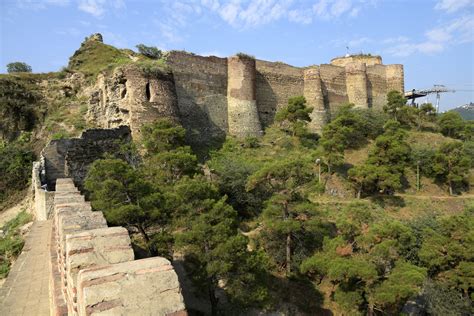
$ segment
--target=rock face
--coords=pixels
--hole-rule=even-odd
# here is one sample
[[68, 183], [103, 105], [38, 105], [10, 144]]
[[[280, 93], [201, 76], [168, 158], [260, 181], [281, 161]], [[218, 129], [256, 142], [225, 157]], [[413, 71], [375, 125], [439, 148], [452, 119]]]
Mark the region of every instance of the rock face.
[[164, 117], [179, 121], [179, 115], [175, 85], [172, 73], [156, 69], [147, 72], [137, 66], [129, 66], [115, 69], [114, 73], [109, 77], [104, 76], [103, 74], [99, 75], [95, 88], [91, 94], [88, 115], [88, 119], [93, 121], [100, 126], [104, 128], [111, 128], [126, 125], [130, 126], [133, 137], [139, 137], [140, 133], [140, 128], [143, 124], [151, 122], [159, 118]]

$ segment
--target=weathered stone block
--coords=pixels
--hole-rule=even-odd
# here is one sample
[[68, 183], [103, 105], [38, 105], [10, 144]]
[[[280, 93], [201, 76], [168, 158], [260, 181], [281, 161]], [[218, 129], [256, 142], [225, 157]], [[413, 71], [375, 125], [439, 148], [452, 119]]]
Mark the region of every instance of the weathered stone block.
[[139, 260], [82, 270], [78, 273], [78, 299], [77, 303], [79, 315], [168, 315], [180, 312], [185, 313], [185, 306], [177, 276], [170, 262], [163, 258], [155, 257]]
[[57, 195], [54, 200], [55, 204], [74, 203], [86, 202], [84, 196], [80, 195], [72, 194], [68, 194], [66, 195]]
[[96, 266], [101, 265], [132, 261], [134, 256], [128, 231], [122, 227], [114, 227], [110, 228], [105, 228], [90, 230], [83, 232], [71, 234], [66, 236], [66, 269], [67, 291], [71, 304], [74, 304], [76, 297], [76, 286], [77, 274], [79, 270]]
[[64, 262], [65, 252], [65, 239], [66, 235], [87, 230], [102, 228], [106, 228], [107, 224], [102, 212], [77, 212], [73, 214], [65, 213], [59, 214], [58, 219], [58, 234], [60, 254], [61, 254], [60, 258], [62, 262]]
[[56, 184], [57, 188], [62, 186], [65, 185], [74, 185], [73, 180], [70, 178], [59, 178], [57, 179], [56, 180]]

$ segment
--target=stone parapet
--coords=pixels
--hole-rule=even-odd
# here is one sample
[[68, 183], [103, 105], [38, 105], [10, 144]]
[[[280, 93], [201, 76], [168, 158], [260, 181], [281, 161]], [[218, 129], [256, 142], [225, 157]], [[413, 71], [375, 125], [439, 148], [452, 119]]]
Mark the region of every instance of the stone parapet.
[[[90, 203], [86, 202], [73, 183], [72, 179], [58, 178], [56, 184], [53, 212], [54, 216], [52, 234], [50, 257], [50, 309], [52, 315], [83, 315], [102, 314], [125, 315], [187, 315], [177, 276], [169, 261], [159, 257], [134, 261], [134, 256], [128, 231], [122, 227], [108, 227], [103, 214], [92, 210]], [[106, 284], [106, 291], [101, 284]]]
[[112, 315], [186, 315], [184, 303], [178, 279], [171, 263], [165, 258], [157, 257], [81, 270], [78, 275], [78, 295], [79, 315], [105, 314]]

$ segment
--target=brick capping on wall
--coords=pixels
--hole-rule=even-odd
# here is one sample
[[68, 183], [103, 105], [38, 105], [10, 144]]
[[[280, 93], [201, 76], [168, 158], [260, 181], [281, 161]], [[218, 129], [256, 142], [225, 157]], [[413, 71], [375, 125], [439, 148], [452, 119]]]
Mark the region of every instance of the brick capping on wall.
[[171, 263], [165, 258], [157, 257], [135, 260], [131, 246], [130, 238], [126, 229], [122, 227], [108, 227], [101, 212], [92, 211], [89, 203], [84, 200], [71, 178], [57, 178], [55, 192], [48, 192], [54, 194], [53, 213], [54, 213], [50, 256], [50, 305], [51, 315], [92, 315], [97, 314], [132, 315], [187, 315], [178, 278]]

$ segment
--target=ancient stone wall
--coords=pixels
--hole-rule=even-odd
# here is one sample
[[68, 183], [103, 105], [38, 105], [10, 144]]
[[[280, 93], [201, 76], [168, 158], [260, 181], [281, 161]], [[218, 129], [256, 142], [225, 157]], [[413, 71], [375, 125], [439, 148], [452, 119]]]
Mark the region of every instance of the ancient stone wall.
[[31, 188], [33, 193], [34, 199], [34, 210], [35, 220], [40, 221], [47, 220], [52, 213], [53, 208], [54, 192], [50, 192], [46, 190], [45, 169], [45, 161], [43, 156], [40, 160], [33, 163], [32, 172], [32, 181]]
[[140, 133], [140, 127], [144, 124], [152, 122], [159, 118], [166, 117], [179, 122], [179, 113], [174, 79], [172, 73], [158, 68], [158, 67], [147, 68], [139, 66], [118, 67], [111, 76], [107, 77], [102, 74], [98, 76], [97, 83], [91, 94], [88, 118], [93, 121], [99, 126], [105, 128], [111, 128], [123, 125], [129, 125], [134, 137], [139, 139]]
[[386, 87], [388, 92], [392, 90], [400, 91], [403, 92], [404, 90], [404, 72], [403, 65], [399, 64], [393, 64], [391, 65], [386, 65], [386, 77], [387, 87]]
[[311, 121], [308, 125], [309, 129], [316, 132], [320, 133], [323, 127], [327, 120], [327, 109], [324, 102], [324, 98], [323, 93], [319, 67], [314, 65], [313, 67], [309, 68], [304, 71], [304, 96], [307, 102], [308, 106], [313, 108], [313, 111], [310, 115]]
[[344, 67], [335, 66], [326, 64], [322, 64], [320, 67], [320, 75], [322, 83], [322, 89], [324, 97], [325, 103], [328, 109], [328, 117], [337, 110], [339, 105], [345, 103], [349, 102], [346, 85], [346, 73]]
[[57, 178], [54, 206], [53, 230], [51, 244], [50, 273], [51, 315], [88, 315], [99, 314], [122, 315], [187, 315], [178, 278], [169, 261], [160, 257], [139, 260], [135, 260], [129, 235], [124, 227], [108, 227], [102, 213], [92, 211], [90, 205], [78, 191], [71, 178]]
[[381, 109], [386, 102], [386, 96], [388, 92], [387, 88], [386, 73], [386, 66], [380, 65], [375, 65], [371, 66], [367, 66], [366, 69], [367, 73], [368, 95], [369, 103], [371, 107], [377, 109]]
[[244, 138], [250, 136], [258, 137], [263, 134], [262, 128], [258, 114], [256, 95], [256, 76], [255, 59], [248, 57], [235, 56], [228, 58], [227, 98], [228, 126], [228, 133], [239, 138]]
[[363, 108], [365, 109], [369, 107], [368, 96], [366, 66], [364, 63], [350, 63], [345, 65], [346, 79], [346, 88], [349, 102], [354, 104], [358, 108]]
[[130, 128], [127, 126], [122, 126], [114, 129], [93, 129], [84, 131], [79, 138], [52, 140], [43, 150], [41, 154], [45, 162], [45, 181], [49, 190], [54, 190], [57, 178], [63, 178], [67, 176], [73, 178], [76, 185], [81, 188], [90, 164], [96, 160], [102, 158], [105, 153], [110, 153], [117, 156], [121, 151], [120, 147], [125, 143], [129, 142], [131, 138], [130, 133]]
[[[249, 135], [258, 136], [261, 130], [272, 124], [277, 110], [287, 105], [289, 98], [305, 94], [309, 105], [315, 108], [310, 126], [313, 131], [320, 132], [321, 128], [341, 104], [350, 102], [361, 108], [382, 108], [386, 101], [386, 94], [393, 89], [404, 92], [403, 65], [382, 65], [382, 57], [361, 55], [335, 58], [328, 64], [303, 68], [295, 67], [279, 62], [272, 62], [234, 57], [226, 58], [197, 56], [193, 54], [179, 51], [171, 51], [167, 57], [167, 63], [172, 72], [159, 72], [150, 77], [137, 67], [118, 68], [110, 78], [99, 76], [96, 90], [92, 93], [89, 117], [103, 127], [112, 127], [124, 124], [130, 125], [134, 137], [139, 135], [140, 125], [160, 117], [168, 117], [181, 122], [186, 129], [188, 141], [193, 145], [208, 148], [221, 143], [227, 133], [241, 138]], [[258, 114], [254, 112], [255, 102]]]
[[173, 72], [178, 100], [178, 104], [181, 122], [188, 132], [188, 138], [192, 144], [205, 145], [214, 142], [218, 142], [223, 140], [228, 130], [227, 95], [227, 59], [215, 57], [203, 57], [184, 52], [176, 51], [171, 51], [167, 58], [167, 62]]
[[332, 59], [330, 63], [333, 65], [337, 66], [344, 67], [349, 64], [354, 63], [362, 63], [367, 65], [365, 66], [380, 65], [382, 64], [382, 59], [380, 56], [358, 55], [349, 55], [351, 56], [337, 57]]
[[256, 60], [256, 97], [260, 120], [264, 128], [273, 123], [275, 114], [278, 109], [288, 105], [288, 99], [295, 96], [303, 95], [304, 89], [303, 69], [278, 62], [272, 62]]

